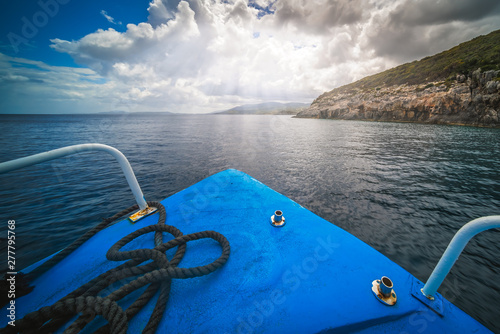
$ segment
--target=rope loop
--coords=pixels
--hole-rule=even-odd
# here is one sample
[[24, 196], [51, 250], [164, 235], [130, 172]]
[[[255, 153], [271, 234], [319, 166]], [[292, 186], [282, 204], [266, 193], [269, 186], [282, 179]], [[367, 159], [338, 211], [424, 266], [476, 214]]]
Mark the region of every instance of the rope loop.
[[[160, 202], [147, 202], [149, 206], [156, 207], [159, 213], [158, 222], [135, 231], [119, 240], [106, 252], [106, 259], [113, 261], [126, 261], [126, 262], [102, 274], [70, 293], [51, 306], [47, 306], [28, 314], [23, 318], [16, 321], [16, 326], [7, 326], [0, 331], [8, 333], [52, 332], [66, 325], [76, 314], [80, 315], [63, 333], [77, 333], [98, 316], [107, 320], [108, 324], [98, 329], [95, 333], [126, 333], [129, 321], [160, 291], [159, 296], [151, 316], [142, 333], [155, 333], [165, 311], [173, 278], [182, 279], [204, 276], [213, 272], [224, 265], [229, 258], [230, 246], [224, 235], [214, 231], [205, 231], [184, 235], [178, 228], [166, 224], [166, 210]], [[191, 240], [212, 239], [221, 245], [222, 253], [215, 261], [206, 265], [189, 268], [181, 268], [177, 266], [181, 261], [186, 251], [186, 244]], [[29, 275], [33, 279], [64, 258], [91, 237], [118, 219], [138, 209], [137, 204], [103, 221]], [[145, 248], [125, 251], [121, 251], [122, 248], [136, 238], [154, 231], [154, 248], [150, 249]], [[124, 311], [117, 302], [138, 289], [148, 285], [144, 292]], [[163, 233], [170, 233], [175, 238], [163, 243]], [[168, 259], [166, 252], [177, 247], [172, 259]], [[102, 297], [109, 289], [114, 291]]]

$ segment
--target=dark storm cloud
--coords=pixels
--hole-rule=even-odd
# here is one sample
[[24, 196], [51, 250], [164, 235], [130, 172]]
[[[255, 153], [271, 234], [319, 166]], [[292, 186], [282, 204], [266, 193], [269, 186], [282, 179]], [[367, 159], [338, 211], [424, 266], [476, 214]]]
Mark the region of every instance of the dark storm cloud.
[[390, 21], [395, 24], [400, 24], [412, 26], [417, 25], [430, 25], [441, 24], [453, 21], [474, 21], [492, 15], [500, 13], [500, 1], [496, 0], [443, 0], [439, 1], [431, 0], [416, 1], [412, 0], [407, 0], [398, 6], [395, 11], [390, 14]]
[[388, 58], [400, 63], [422, 58], [422, 57], [438, 53], [482, 34], [486, 34], [498, 27], [498, 17], [500, 13], [500, 0], [443, 0], [439, 1], [427, 0], [416, 1], [412, 0], [404, 0], [390, 12], [377, 14], [373, 19], [367, 33], [364, 47], [373, 49], [377, 56]]
[[365, 20], [369, 15], [369, 10], [371, 5], [368, 1], [360, 0], [329, 0], [319, 5], [314, 1], [298, 1], [282, 0], [276, 2], [274, 18], [277, 25], [292, 25], [297, 27], [302, 30], [319, 34], [323, 34], [328, 33], [328, 28], [354, 24]]

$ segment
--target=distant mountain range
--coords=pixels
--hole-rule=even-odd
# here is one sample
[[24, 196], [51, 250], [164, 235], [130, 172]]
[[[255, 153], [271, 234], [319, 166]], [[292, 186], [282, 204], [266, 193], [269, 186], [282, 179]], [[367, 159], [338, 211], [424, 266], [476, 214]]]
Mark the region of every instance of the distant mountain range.
[[[208, 114], [221, 114], [244, 115], [294, 115], [308, 108], [310, 104], [308, 103], [291, 103], [269, 102], [264, 103], [240, 105], [223, 111], [217, 111]], [[156, 115], [154, 114], [163, 115], [182, 115], [181, 113], [177, 113], [165, 111], [153, 111], [131, 112], [120, 110], [111, 110], [113, 111], [100, 112], [99, 114], [114, 115], [135, 114], [148, 115], [146, 114]]]
[[295, 115], [301, 111], [305, 110], [311, 104], [305, 103], [288, 103], [270, 102], [265, 103], [255, 104], [250, 104], [238, 106], [227, 110], [215, 112], [211, 114], [221, 114], [244, 115]]
[[112, 110], [114, 111], [109, 111], [99, 112], [99, 114], [114, 115], [136, 114], [147, 115], [164, 114], [176, 114], [171, 112], [165, 111], [151, 111], [135, 112], [131, 112], [120, 110]]

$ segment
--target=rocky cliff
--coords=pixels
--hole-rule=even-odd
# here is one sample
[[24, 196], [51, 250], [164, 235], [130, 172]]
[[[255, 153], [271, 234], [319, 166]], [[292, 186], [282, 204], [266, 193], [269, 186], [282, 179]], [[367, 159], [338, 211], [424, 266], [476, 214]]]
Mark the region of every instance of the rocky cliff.
[[307, 110], [299, 113], [297, 117], [328, 118], [358, 120], [389, 121], [399, 121], [444, 124], [459, 124], [481, 126], [500, 127], [500, 29], [487, 35], [477, 37], [438, 54], [431, 56], [381, 72], [325, 93], [316, 99]]
[[479, 69], [467, 75], [457, 75], [454, 81], [428, 82], [424, 84], [414, 85], [403, 84], [371, 89], [354, 89], [346, 91], [333, 91], [322, 95], [315, 100], [308, 109], [300, 113], [295, 117], [312, 118], [326, 118], [352, 120], [391, 121], [416, 122], [438, 124], [454, 124], [495, 127], [500, 127], [500, 88], [499, 71], [492, 70], [483, 72]]

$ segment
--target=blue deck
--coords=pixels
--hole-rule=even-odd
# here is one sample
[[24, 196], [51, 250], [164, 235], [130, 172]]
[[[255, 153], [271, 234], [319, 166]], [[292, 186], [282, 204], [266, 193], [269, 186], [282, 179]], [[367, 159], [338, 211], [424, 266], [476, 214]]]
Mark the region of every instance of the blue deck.
[[[227, 170], [210, 177], [162, 201], [167, 211], [167, 224], [176, 226], [185, 234], [211, 229], [224, 234], [231, 244], [231, 254], [228, 262], [220, 269], [204, 277], [184, 280], [174, 279], [169, 301], [158, 332], [183, 333], [197, 332], [204, 333], [318, 333], [363, 331], [374, 332], [442, 333], [489, 332], [486, 328], [443, 298], [443, 317], [437, 314], [411, 295], [412, 286], [419, 283], [412, 275], [363, 242], [244, 173], [234, 170]], [[16, 315], [19, 319], [25, 314], [55, 302], [82, 284], [118, 264], [104, 259], [108, 248], [122, 237], [139, 228], [156, 222], [156, 214], [134, 224], [124, 220], [99, 233], [44, 275], [34, 282], [36, 286], [33, 292], [16, 300]], [[186, 255], [179, 266], [190, 267], [210, 263], [220, 255], [220, 246], [211, 240], [202, 240], [188, 243]], [[386, 275], [393, 281], [398, 300], [395, 306], [385, 306], [375, 298], [371, 291], [372, 281]], [[129, 323], [129, 333], [141, 332], [154, 306], [152, 301]], [[153, 234], [134, 240], [127, 248], [153, 247]], [[282, 210], [287, 224], [278, 229], [270, 224], [270, 217], [277, 210]], [[6, 324], [6, 313], [4, 308], [1, 315], [3, 328]]]

